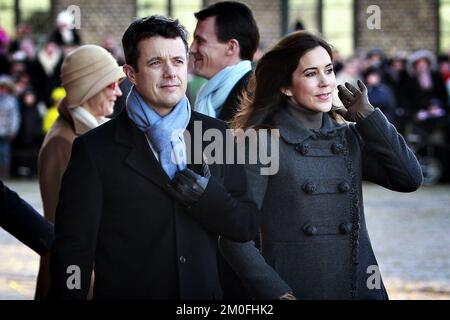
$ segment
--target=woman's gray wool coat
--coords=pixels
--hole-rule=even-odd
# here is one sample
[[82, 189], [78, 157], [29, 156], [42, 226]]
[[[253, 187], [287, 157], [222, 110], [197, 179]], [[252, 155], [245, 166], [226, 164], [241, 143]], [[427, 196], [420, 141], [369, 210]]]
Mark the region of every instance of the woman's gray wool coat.
[[280, 129], [279, 152], [280, 165], [278, 174], [270, 176], [260, 175], [260, 165], [247, 165], [248, 188], [250, 193], [261, 209], [260, 226], [260, 252], [252, 242], [238, 243], [221, 238], [219, 245], [222, 253], [256, 299], [275, 299], [290, 290], [298, 299], [388, 299], [378, 268], [366, 227], [363, 204], [362, 181], [369, 181], [394, 191], [412, 192], [422, 184], [422, 173], [416, 158], [394, 126], [390, 124], [379, 109], [357, 124], [338, 124], [329, 115], [324, 113], [322, 129], [307, 130], [283, 107], [274, 117], [275, 127]]

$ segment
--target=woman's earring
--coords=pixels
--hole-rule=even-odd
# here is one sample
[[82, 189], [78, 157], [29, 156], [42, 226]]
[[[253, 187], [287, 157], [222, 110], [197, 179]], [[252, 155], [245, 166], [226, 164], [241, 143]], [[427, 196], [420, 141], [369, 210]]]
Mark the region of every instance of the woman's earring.
[[290, 91], [286, 89], [282, 89], [282, 93], [287, 96], [290, 97], [292, 96], [291, 92], [288, 92]]

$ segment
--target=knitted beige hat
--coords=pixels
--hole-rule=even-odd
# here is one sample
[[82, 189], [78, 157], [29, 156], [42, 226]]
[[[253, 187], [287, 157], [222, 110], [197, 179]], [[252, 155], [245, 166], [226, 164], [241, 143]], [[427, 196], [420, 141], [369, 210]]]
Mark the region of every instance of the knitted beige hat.
[[119, 66], [113, 56], [105, 49], [96, 45], [83, 45], [70, 53], [65, 59], [61, 68], [61, 76], [62, 84], [67, 93], [67, 100], [69, 108], [79, 106], [102, 90], [110, 84], [125, 77], [122, 67]]

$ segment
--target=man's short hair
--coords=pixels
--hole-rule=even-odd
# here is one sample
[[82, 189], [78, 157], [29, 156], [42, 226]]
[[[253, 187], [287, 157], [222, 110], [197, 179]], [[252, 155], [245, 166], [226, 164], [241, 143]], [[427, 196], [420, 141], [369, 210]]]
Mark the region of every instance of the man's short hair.
[[185, 46], [187, 53], [188, 51], [188, 33], [185, 27], [176, 20], [163, 16], [154, 15], [136, 20], [132, 23], [130, 25], [125, 32], [122, 38], [122, 43], [124, 51], [126, 63], [132, 66], [138, 72], [138, 63], [139, 55], [138, 44], [142, 40], [156, 36], [160, 36], [173, 39], [179, 37], [181, 38]]
[[236, 39], [239, 43], [240, 47], [240, 58], [244, 60], [252, 60], [254, 54], [258, 47], [260, 37], [257, 25], [251, 10], [244, 4], [230, 1], [225, 1], [216, 3], [194, 14], [199, 21], [203, 21], [209, 17], [215, 16], [216, 18], [215, 25], [218, 38], [220, 42], [226, 42], [232, 39]]

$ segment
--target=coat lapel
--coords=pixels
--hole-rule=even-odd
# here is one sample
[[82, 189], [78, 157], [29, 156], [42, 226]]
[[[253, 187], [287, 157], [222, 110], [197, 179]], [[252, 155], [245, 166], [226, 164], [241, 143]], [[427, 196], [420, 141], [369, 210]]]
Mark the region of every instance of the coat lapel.
[[[159, 186], [165, 189], [170, 182], [170, 179], [163, 169], [153, 153], [143, 132], [140, 131], [128, 117], [126, 110], [123, 110], [119, 116], [117, 129], [115, 135], [115, 141], [120, 144], [127, 146], [131, 149], [124, 161], [130, 167], [138, 173]], [[187, 143], [187, 150], [188, 157], [191, 157], [192, 163], [194, 160], [194, 139], [201, 139], [201, 137], [195, 137], [195, 135], [202, 134], [207, 129], [206, 124], [197, 116], [195, 112], [191, 112], [191, 116], [185, 132], [191, 135], [191, 144]], [[200, 172], [201, 164], [189, 163], [188, 167], [196, 172]], [[194, 129], [194, 121], [202, 121], [202, 130], [196, 133]], [[201, 150], [203, 150], [209, 142], [205, 142], [202, 138], [202, 145]]]
[[115, 139], [119, 143], [125, 145], [131, 148], [131, 149], [125, 159], [125, 163], [135, 171], [160, 187], [165, 188], [170, 181], [168, 176], [163, 169], [153, 153], [143, 132], [140, 131], [128, 117], [126, 110], [124, 110], [119, 116], [120, 118], [118, 122]]

